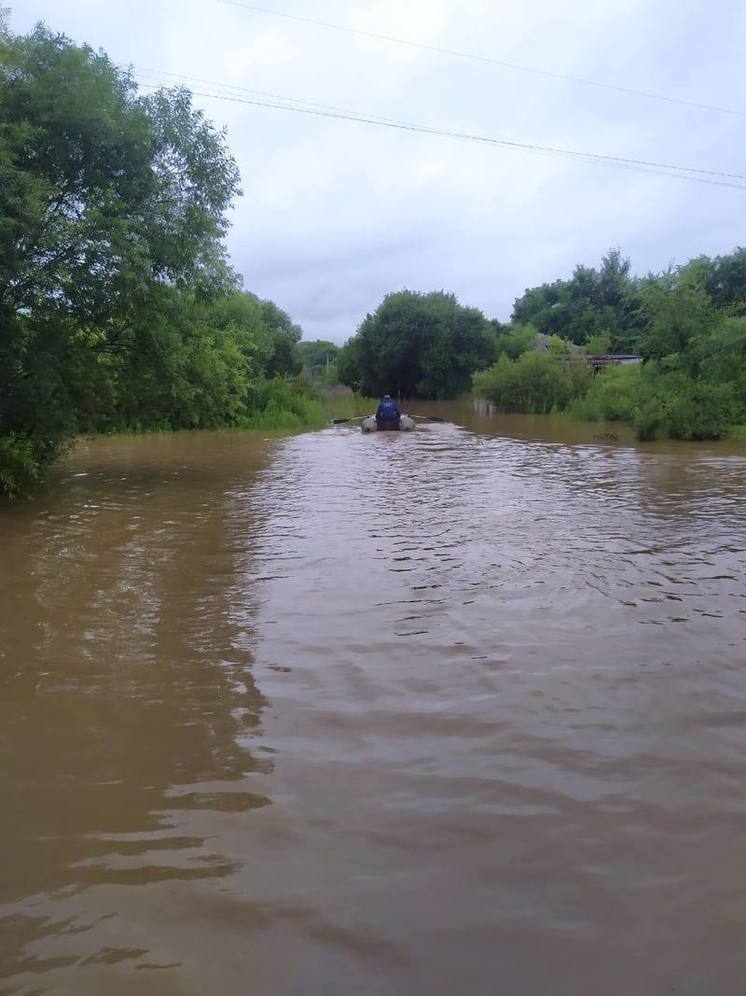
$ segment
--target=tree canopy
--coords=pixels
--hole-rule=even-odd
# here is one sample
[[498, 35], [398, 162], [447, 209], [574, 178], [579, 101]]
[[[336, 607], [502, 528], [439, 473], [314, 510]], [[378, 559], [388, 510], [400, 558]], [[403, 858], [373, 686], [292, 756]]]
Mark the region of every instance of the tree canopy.
[[304, 367], [310, 369], [317, 367], [325, 367], [329, 364], [334, 363], [339, 352], [340, 347], [332, 341], [324, 340], [312, 340], [310, 341], [301, 341], [299, 345]]
[[284, 405], [291, 415], [299, 403], [290, 387], [265, 388], [272, 378], [292, 378], [302, 370], [301, 328], [277, 305], [240, 290], [240, 282], [228, 264], [223, 239], [227, 229], [226, 210], [239, 192], [238, 170], [222, 135], [191, 104], [189, 92], [179, 88], [141, 97], [130, 77], [103, 55], [40, 26], [27, 36], [14, 37], [0, 29], [0, 489], [12, 493], [29, 488], [76, 432], [132, 428], [192, 428], [245, 423], [264, 405]]
[[183, 89], [139, 97], [131, 79], [103, 55], [40, 27], [25, 38], [3, 34], [0, 67], [0, 433], [6, 453], [12, 448], [27, 467], [43, 468], [78, 427], [80, 406], [85, 407], [108, 362], [136, 354], [157, 366], [168, 350], [167, 326], [179, 292], [197, 300], [235, 286], [221, 239], [227, 228], [225, 211], [238, 191], [238, 172], [223, 139], [192, 105]]
[[580, 345], [595, 335], [606, 333], [610, 335], [613, 350], [617, 352], [631, 351], [640, 329], [640, 313], [641, 301], [638, 282], [630, 276], [630, 260], [623, 257], [619, 249], [611, 249], [603, 258], [600, 269], [578, 265], [569, 280], [559, 280], [526, 290], [522, 296], [515, 301], [512, 318], [514, 324], [531, 324], [541, 333], [558, 335]]
[[387, 295], [375, 312], [366, 316], [352, 340], [344, 348], [338, 364], [341, 380], [369, 395], [394, 394], [403, 398], [451, 398], [469, 389], [471, 374], [495, 358], [495, 332], [479, 309], [461, 306], [455, 296], [444, 292], [420, 293], [405, 290]]
[[[703, 255], [686, 264], [638, 279], [630, 277], [628, 264], [614, 251], [606, 256], [600, 271], [577, 267], [571, 281], [560, 281], [527, 291], [517, 303], [514, 314], [531, 317], [536, 326], [515, 325], [502, 332], [498, 340], [500, 361], [474, 377], [475, 390], [502, 411], [546, 411], [570, 407], [579, 416], [595, 419], [630, 421], [644, 440], [660, 435], [689, 439], [716, 438], [728, 432], [733, 423], [746, 420], [746, 250], [738, 248], [732, 253], [711, 259]], [[581, 355], [620, 351], [640, 353], [644, 363], [630, 367], [612, 367], [591, 380]], [[532, 351], [536, 328], [555, 329], [544, 356]], [[580, 354], [570, 352], [569, 341], [584, 342]]]

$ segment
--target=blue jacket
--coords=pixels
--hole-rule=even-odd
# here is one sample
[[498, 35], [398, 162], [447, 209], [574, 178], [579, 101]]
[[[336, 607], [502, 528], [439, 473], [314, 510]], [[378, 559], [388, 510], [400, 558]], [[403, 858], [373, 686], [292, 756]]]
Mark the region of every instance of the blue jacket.
[[397, 402], [392, 399], [384, 399], [379, 403], [375, 417], [377, 421], [397, 421], [401, 418], [401, 413]]

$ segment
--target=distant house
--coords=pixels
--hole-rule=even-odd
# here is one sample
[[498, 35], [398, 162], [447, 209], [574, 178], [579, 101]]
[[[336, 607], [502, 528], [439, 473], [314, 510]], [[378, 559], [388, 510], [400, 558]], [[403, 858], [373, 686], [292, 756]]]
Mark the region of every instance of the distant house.
[[[549, 348], [549, 341], [551, 337], [550, 335], [542, 333], [537, 333], [537, 344], [536, 349], [540, 352], [546, 352]], [[574, 343], [568, 340], [571, 350], [575, 351], [581, 348]]]
[[[577, 355], [572, 359], [584, 359], [591, 365], [596, 372], [609, 366], [622, 365], [633, 365], [642, 363], [642, 357], [637, 354], [621, 354], [589, 355], [581, 353], [581, 347], [569, 341], [570, 350]], [[536, 349], [540, 352], [548, 352], [550, 335], [538, 332]]]
[[596, 372], [610, 366], [621, 365], [636, 365], [642, 363], [642, 356], [635, 354], [610, 354], [603, 356], [587, 356], [586, 358]]

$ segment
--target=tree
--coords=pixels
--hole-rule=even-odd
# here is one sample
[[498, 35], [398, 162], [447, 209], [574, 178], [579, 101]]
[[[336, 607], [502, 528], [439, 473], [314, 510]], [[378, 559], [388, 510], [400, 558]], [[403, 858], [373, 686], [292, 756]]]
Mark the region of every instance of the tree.
[[247, 296], [254, 297], [259, 309], [261, 328], [260, 337], [264, 375], [268, 377], [293, 376], [302, 372], [303, 362], [299, 344], [302, 337], [302, 328], [294, 323], [288, 314], [271, 301], [263, 301], [251, 295]]
[[26, 37], [0, 36], [0, 441], [6, 491], [38, 477], [77, 428], [80, 401], [99, 380], [107, 358], [164, 353], [164, 323], [151, 320], [163, 305], [165, 288], [206, 298], [234, 285], [221, 240], [228, 226], [224, 212], [238, 191], [238, 172], [223, 139], [191, 104], [187, 91], [175, 90], [139, 98], [132, 80], [101, 54], [40, 27]]
[[502, 327], [496, 341], [496, 348], [498, 356], [505, 355], [514, 360], [523, 353], [528, 351], [537, 349], [539, 341], [539, 334], [534, 325], [508, 325]]
[[405, 290], [387, 295], [376, 311], [365, 318], [340, 361], [340, 377], [351, 386], [357, 382], [365, 395], [389, 393], [408, 398], [451, 398], [469, 388], [471, 373], [495, 359], [495, 333], [479, 310], [461, 306], [454, 295], [441, 292], [423, 294]]
[[359, 337], [353, 337], [342, 347], [337, 355], [337, 369], [340, 381], [356, 392], [361, 391], [361, 368], [360, 359], [361, 345]]
[[640, 328], [639, 311], [641, 304], [637, 282], [630, 277], [630, 261], [622, 256], [621, 250], [614, 248], [603, 257], [600, 269], [577, 265], [570, 280], [559, 280], [527, 290], [515, 303], [512, 317], [514, 323], [532, 323], [540, 333], [549, 335], [556, 334], [579, 345], [596, 335], [606, 332], [610, 333], [613, 350], [631, 351]]
[[583, 347], [583, 351], [587, 354], [593, 356], [604, 356], [608, 355], [611, 349], [611, 335], [605, 331], [589, 337]]
[[649, 278], [644, 282], [642, 290], [644, 325], [639, 341], [640, 351], [646, 360], [659, 359], [676, 354], [686, 356], [691, 342], [698, 335], [711, 329], [718, 319], [710, 296], [702, 285], [695, 277], [696, 271], [684, 269], [671, 271], [656, 277]]
[[303, 360], [304, 367], [310, 369], [317, 367], [326, 367], [328, 363], [334, 363], [340, 347], [333, 342], [324, 340], [300, 341], [299, 346]]
[[711, 260], [705, 257], [704, 287], [717, 308], [729, 308], [732, 314], [739, 316], [746, 315], [746, 248], [738, 247], [734, 252]]

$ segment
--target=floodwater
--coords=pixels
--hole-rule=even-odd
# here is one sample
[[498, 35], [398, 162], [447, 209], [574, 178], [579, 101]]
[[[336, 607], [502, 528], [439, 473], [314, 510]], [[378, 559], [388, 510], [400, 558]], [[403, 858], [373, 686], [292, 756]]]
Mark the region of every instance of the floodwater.
[[568, 428], [545, 419], [489, 418], [440, 405], [458, 424], [428, 424], [414, 434], [363, 435], [349, 426], [296, 436], [231, 433], [119, 438], [81, 443], [34, 502], [0, 508], [0, 992], [16, 994], [249, 994], [253, 996], [470, 996], [736, 996], [746, 989], [746, 447], [734, 444], [641, 446], [593, 441], [599, 427]]

